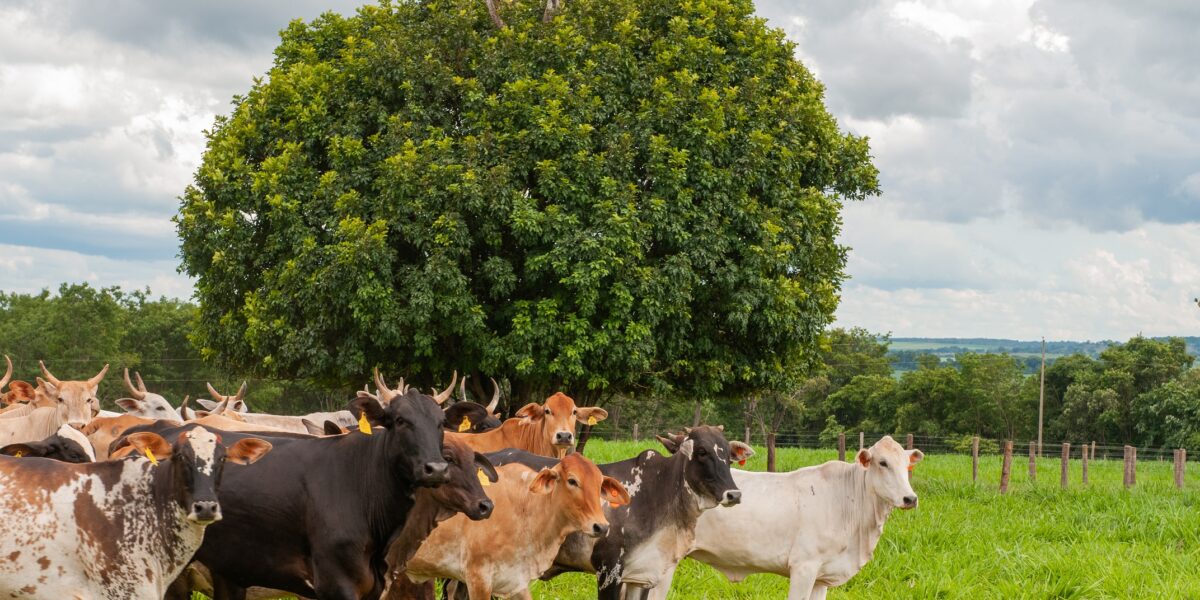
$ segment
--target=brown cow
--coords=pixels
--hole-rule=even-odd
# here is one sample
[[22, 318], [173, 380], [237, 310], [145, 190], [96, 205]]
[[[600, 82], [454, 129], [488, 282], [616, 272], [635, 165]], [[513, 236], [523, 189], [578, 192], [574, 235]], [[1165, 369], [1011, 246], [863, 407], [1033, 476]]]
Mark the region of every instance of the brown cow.
[[499, 451], [508, 448], [516, 448], [544, 456], [562, 458], [574, 445], [577, 420], [593, 423], [607, 418], [607, 411], [597, 407], [577, 407], [573, 399], [559, 391], [551, 396], [542, 404], [530, 403], [518, 410], [513, 418], [505, 420], [499, 428], [476, 434], [445, 433], [448, 438], [461, 439], [478, 452], [485, 453]]
[[63, 422], [79, 429], [83, 428], [100, 411], [100, 403], [97, 394], [98, 387], [110, 367], [106, 363], [99, 373], [86, 381], [61, 381], [48, 371], [43, 361], [38, 362], [45, 378], [37, 377], [38, 385], [35, 392], [36, 396], [34, 403], [40, 406], [57, 406]]
[[[537, 472], [523, 465], [513, 463], [499, 469], [499, 482], [486, 490], [495, 505], [492, 516], [486, 521], [472, 522], [462, 515], [455, 516], [436, 528], [408, 563], [407, 570], [410, 579], [417, 582], [439, 577], [466, 582], [471, 600], [487, 600], [494, 596], [508, 597], [515, 594], [527, 594], [529, 584], [551, 566], [560, 547], [569, 534], [579, 532], [594, 536], [605, 536], [609, 526], [603, 510], [602, 498], [615, 507], [629, 502], [629, 495], [621, 483], [610, 477], [604, 477], [592, 462], [577, 453], [565, 457], [553, 468]], [[498, 551], [498, 544], [505, 544], [504, 551]]]
[[127, 429], [135, 426], [153, 424], [156, 420], [126, 414], [115, 417], [98, 417], [91, 420], [82, 430], [94, 449], [97, 460], [101, 461], [110, 459], [110, 445], [124, 434]]

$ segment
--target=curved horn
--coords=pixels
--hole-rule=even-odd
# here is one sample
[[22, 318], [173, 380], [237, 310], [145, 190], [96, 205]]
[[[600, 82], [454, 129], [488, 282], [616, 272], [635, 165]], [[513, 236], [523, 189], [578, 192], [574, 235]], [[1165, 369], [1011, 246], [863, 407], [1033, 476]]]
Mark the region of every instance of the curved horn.
[[39, 365], [44, 375], [45, 379], [57, 387], [61, 387], [61, 382], [54, 376], [50, 373], [44, 364], [45, 361], [39, 360]]
[[373, 369], [375, 383], [377, 390], [378, 398], [384, 403], [389, 403], [398, 395], [387, 384], [384, 378], [380, 373], [377, 366]]
[[87, 380], [88, 386], [93, 388], [98, 386], [103, 379], [107, 372], [109, 368], [109, 364], [105, 364], [104, 366], [98, 374]]
[[247, 381], [244, 380], [239, 389], [237, 393], [234, 397], [234, 400], [242, 400], [247, 392]]
[[11, 359], [5, 354], [5, 359], [7, 363], [7, 370], [3, 378], [0, 378], [0, 390], [10, 381], [13, 373], [13, 365]]
[[399, 394], [407, 394], [409, 387], [405, 382], [405, 379], [402, 377], [400, 377], [398, 383], [396, 390]]
[[469, 398], [467, 394], [465, 385], [469, 375], [465, 375], [460, 381], [460, 401], [469, 401]]
[[492, 399], [486, 408], [489, 414], [497, 417], [496, 410], [501, 396], [500, 387], [494, 378], [489, 378], [493, 384], [494, 392]]
[[213, 400], [219, 402], [225, 398], [225, 396], [221, 394], [214, 388], [210, 382], [206, 382], [207, 388]]
[[440, 405], [446, 401], [452, 393], [458, 378], [457, 377], [457, 371], [455, 370], [452, 376], [452, 380], [449, 386], [441, 392], [433, 396], [435, 402]]
[[148, 391], [141, 376], [140, 377], [140, 372], [135, 371], [134, 375], [136, 379], [139, 390], [144, 393]]
[[133, 398], [140, 400], [144, 400], [145, 396], [145, 392], [140, 390], [134, 386], [130, 379], [129, 372], [129, 368], [124, 368], [124, 382], [128, 391]]

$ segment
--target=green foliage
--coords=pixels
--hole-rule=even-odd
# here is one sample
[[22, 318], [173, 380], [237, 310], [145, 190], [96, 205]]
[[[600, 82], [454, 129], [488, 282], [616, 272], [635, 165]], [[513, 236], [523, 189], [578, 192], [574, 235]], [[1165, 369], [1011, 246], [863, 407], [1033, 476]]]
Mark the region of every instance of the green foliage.
[[776, 387], [814, 360], [814, 347], [836, 307], [846, 252], [837, 242], [842, 202], [878, 192], [865, 138], [842, 134], [824, 107], [822, 85], [794, 58], [794, 45], [754, 15], [750, 0], [576, 0], [548, 23], [542, 23], [542, 3], [523, 0], [501, 3], [506, 29], [496, 29], [479, 0], [447, 0], [370, 5], [350, 19], [328, 14], [311, 23], [294, 22], [283, 32], [272, 69], [210, 131], [207, 151], [177, 215], [184, 271], [196, 278], [200, 307], [195, 338], [204, 356], [257, 373], [355, 385], [373, 365], [426, 382], [456, 368], [509, 378], [518, 397], [561, 387], [578, 395], [607, 390], [718, 396]]

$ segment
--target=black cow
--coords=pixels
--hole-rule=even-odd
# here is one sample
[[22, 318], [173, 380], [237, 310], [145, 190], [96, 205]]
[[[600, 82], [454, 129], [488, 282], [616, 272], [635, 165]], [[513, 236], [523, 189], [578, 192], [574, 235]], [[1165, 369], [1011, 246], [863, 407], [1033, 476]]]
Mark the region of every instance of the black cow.
[[[669, 580], [661, 580], [690, 550], [697, 521], [702, 511], [721, 505], [729, 506], [739, 503], [741, 495], [730, 473], [731, 461], [742, 461], [753, 455], [753, 450], [740, 442], [728, 442], [719, 427], [702, 426], [687, 430], [683, 434], [658, 438], [673, 455], [663, 456], [651, 450], [644, 451], [634, 458], [598, 466], [603, 474], [619, 480], [630, 493], [631, 503], [615, 508], [605, 507], [610, 529], [606, 536], [596, 539], [577, 534], [569, 536], [555, 560], [555, 564], [542, 578], [549, 579], [564, 571], [596, 572], [600, 599], [622, 598], [622, 583], [628, 590], [626, 597], [643, 598], [657, 584], [669, 585]], [[516, 450], [506, 450], [487, 455], [496, 466], [518, 461], [536, 469], [551, 466], [558, 461]]]
[[[447, 480], [449, 468], [442, 451], [442, 411], [431, 397], [414, 391], [394, 398], [385, 409], [369, 395], [361, 395], [352, 402], [352, 410], [361, 412], [375, 428], [370, 436], [356, 430], [346, 435], [321, 438], [256, 435], [271, 442], [275, 449], [251, 468], [229, 472], [222, 483], [221, 498], [224, 519], [207, 530], [203, 544], [194, 557], [212, 572], [216, 600], [243, 599], [247, 587], [260, 586], [322, 599], [354, 599], [377, 596], [383, 588], [387, 544], [406, 522], [417, 487], [440, 485]], [[225, 437], [238, 437], [230, 431]]]
[[447, 431], [479, 433], [499, 428], [502, 423], [496, 411], [500, 398], [500, 388], [495, 379], [491, 379], [494, 392], [489, 404], [485, 406], [469, 400], [466, 389], [466, 381], [469, 377], [463, 376], [460, 386], [460, 400], [443, 408], [446, 417], [445, 426]]
[[37, 457], [53, 459], [63, 462], [77, 464], [95, 462], [95, 456], [92, 452], [91, 444], [83, 434], [69, 426], [63, 426], [58, 432], [40, 441], [11, 444], [0, 449], [0, 455], [4, 455], [20, 457]]

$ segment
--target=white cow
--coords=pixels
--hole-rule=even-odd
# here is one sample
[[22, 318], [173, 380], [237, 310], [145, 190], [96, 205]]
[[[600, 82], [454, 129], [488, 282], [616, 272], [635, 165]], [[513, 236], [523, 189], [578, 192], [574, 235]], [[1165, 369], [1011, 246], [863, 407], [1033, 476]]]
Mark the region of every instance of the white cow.
[[[786, 473], [733, 471], [734, 479], [743, 494], [740, 505], [702, 513], [696, 528], [695, 540], [689, 557], [714, 567], [736, 583], [753, 573], [773, 573], [790, 578], [788, 600], [823, 600], [828, 588], [846, 583], [870, 560], [892, 508], [915, 509], [918, 499], [909, 482], [908, 468], [923, 458], [921, 450], [906, 450], [887, 435], [869, 449], [860, 450], [854, 463], [835, 461]], [[665, 599], [670, 585], [659, 585], [651, 591], [651, 599]]]
[[244, 397], [247, 390], [247, 385], [244, 381], [236, 395], [229, 396], [220, 394], [209, 382], [208, 389], [213, 400], [197, 399], [199, 403], [214, 414], [237, 413], [237, 418], [250, 425], [257, 425], [269, 427], [273, 430], [282, 430], [290, 432], [308, 434], [311, 430], [305, 425], [304, 420], [319, 424], [330, 421], [347, 428], [355, 427], [358, 423], [353, 414], [346, 410], [331, 412], [316, 412], [298, 416], [279, 415], [249, 412]]
[[144, 418], [159, 420], [165, 420], [182, 424], [183, 420], [179, 414], [162, 395], [148, 391], [139, 373], [135, 372], [137, 387], [131, 382], [128, 367], [124, 371], [124, 382], [130, 397], [116, 400], [116, 404], [125, 410], [127, 414]]

